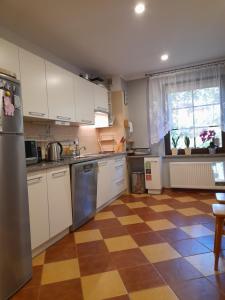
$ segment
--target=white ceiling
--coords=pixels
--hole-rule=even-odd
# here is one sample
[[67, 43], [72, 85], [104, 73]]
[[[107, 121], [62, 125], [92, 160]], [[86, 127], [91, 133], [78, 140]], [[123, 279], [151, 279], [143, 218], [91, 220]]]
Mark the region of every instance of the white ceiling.
[[[212, 60], [225, 57], [225, 0], [146, 0], [147, 10], [143, 16], [134, 15], [133, 8], [137, 1], [131, 0], [1, 0], [1, 12], [0, 25], [14, 32], [29, 41], [51, 52], [60, 58], [87, 71], [107, 75], [121, 75], [127, 79], [138, 77], [149, 71], [155, 71], [183, 65]], [[169, 61], [163, 64], [160, 60], [160, 55], [165, 52], [169, 52], [170, 57]]]

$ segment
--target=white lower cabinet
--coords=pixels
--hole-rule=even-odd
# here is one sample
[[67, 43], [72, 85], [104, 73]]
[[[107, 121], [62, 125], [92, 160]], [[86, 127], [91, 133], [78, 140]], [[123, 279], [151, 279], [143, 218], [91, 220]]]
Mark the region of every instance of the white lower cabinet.
[[119, 156], [115, 158], [110, 158], [103, 160], [98, 161], [98, 175], [97, 198], [97, 209], [101, 207], [109, 201], [114, 198], [125, 190], [127, 186], [126, 181], [126, 160], [125, 156]]
[[39, 172], [37, 173], [33, 173], [28, 175], [27, 180], [28, 187], [29, 207], [30, 221], [31, 239], [31, 243], [32, 249], [34, 249], [45, 242], [49, 239], [49, 225], [48, 208], [47, 187], [46, 172]]
[[50, 232], [50, 237], [54, 236], [61, 232], [72, 224], [72, 212], [71, 203], [70, 180], [69, 167], [64, 168], [60, 168], [52, 170], [48, 170], [47, 173], [48, 192], [49, 210]]
[[32, 173], [27, 176], [30, 220], [32, 249], [36, 248], [53, 237], [67, 229], [72, 223], [71, 195], [70, 188], [70, 178], [69, 167], [60, 167], [58, 168], [52, 169], [45, 171]]

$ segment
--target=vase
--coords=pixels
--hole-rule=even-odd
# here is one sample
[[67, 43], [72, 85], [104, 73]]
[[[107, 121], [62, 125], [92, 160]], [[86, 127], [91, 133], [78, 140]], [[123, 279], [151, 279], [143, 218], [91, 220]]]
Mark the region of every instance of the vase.
[[209, 154], [215, 154], [216, 152], [216, 148], [208, 148], [209, 150]]
[[191, 155], [191, 148], [185, 148], [184, 151], [185, 151], [185, 155]]
[[177, 155], [178, 153], [178, 149], [176, 148], [172, 148], [171, 152], [172, 150], [172, 155]]

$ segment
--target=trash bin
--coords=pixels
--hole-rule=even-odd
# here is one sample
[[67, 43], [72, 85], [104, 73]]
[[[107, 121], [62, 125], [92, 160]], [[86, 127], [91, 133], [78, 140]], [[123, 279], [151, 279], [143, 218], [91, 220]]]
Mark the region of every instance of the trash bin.
[[138, 194], [145, 193], [145, 177], [144, 172], [132, 172], [131, 175], [131, 189], [132, 193]]

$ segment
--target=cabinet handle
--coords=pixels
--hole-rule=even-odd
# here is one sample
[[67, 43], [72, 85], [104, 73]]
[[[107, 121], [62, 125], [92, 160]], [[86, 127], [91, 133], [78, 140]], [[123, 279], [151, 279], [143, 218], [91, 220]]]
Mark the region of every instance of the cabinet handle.
[[35, 116], [45, 116], [46, 114], [45, 113], [35, 112], [29, 112], [30, 115]]
[[42, 176], [39, 177], [27, 179], [28, 186], [30, 184], [35, 184], [40, 182], [42, 178]]
[[71, 117], [57, 116], [56, 117], [57, 119], [62, 120], [71, 120]]
[[52, 177], [55, 178], [61, 177], [65, 175], [67, 171], [62, 171], [58, 172], [52, 173]]
[[89, 120], [86, 120], [82, 119], [81, 122], [83, 123], [90, 124], [94, 124], [93, 121]]

